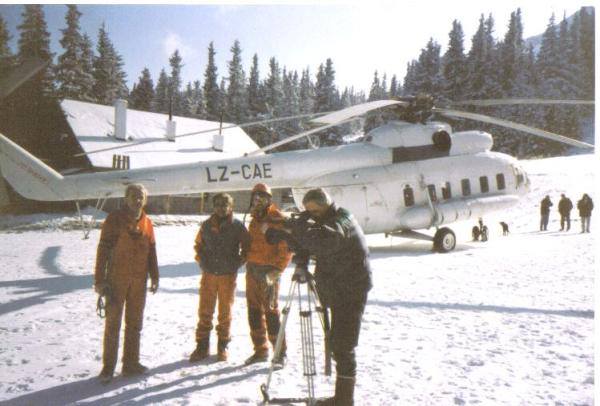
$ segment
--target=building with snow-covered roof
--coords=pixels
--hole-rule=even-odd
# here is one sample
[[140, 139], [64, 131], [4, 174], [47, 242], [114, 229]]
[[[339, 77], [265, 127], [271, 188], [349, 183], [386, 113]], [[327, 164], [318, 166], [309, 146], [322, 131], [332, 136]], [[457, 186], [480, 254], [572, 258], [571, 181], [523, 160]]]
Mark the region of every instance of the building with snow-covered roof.
[[[124, 134], [120, 135], [116, 134], [116, 116], [114, 107], [66, 99], [60, 103], [67, 122], [83, 152], [88, 153], [98, 150], [104, 151], [86, 155], [91, 167], [99, 169], [113, 168], [114, 156], [128, 156], [130, 169], [233, 158], [258, 149], [258, 145], [241, 128], [229, 123], [222, 123], [222, 145], [214, 145], [219, 133], [220, 123], [211, 121], [175, 116], [171, 119], [175, 124], [175, 139], [168, 139], [168, 115], [127, 109], [124, 116], [125, 124]], [[145, 143], [122, 148], [125, 144], [138, 142]]]
[[[115, 107], [67, 99], [46, 107], [46, 113], [40, 116], [30, 105], [10, 105], [2, 113], [6, 120], [0, 120], [0, 132], [26, 149], [63, 174], [118, 169], [133, 169], [234, 158], [260, 148], [242, 129], [232, 124], [175, 116], [170, 120], [167, 114], [124, 109], [117, 115]], [[149, 208], [155, 212], [194, 212], [211, 210], [211, 203], [205, 204], [206, 195], [202, 194], [191, 199], [183, 197], [152, 197], [149, 201]], [[26, 211], [51, 210], [55, 206], [29, 202], [17, 195], [6, 184], [4, 192], [0, 187], [0, 206], [24, 205], [31, 207]], [[237, 211], [245, 211], [249, 204], [249, 192], [233, 193]], [[279, 191], [274, 198], [281, 200]]]

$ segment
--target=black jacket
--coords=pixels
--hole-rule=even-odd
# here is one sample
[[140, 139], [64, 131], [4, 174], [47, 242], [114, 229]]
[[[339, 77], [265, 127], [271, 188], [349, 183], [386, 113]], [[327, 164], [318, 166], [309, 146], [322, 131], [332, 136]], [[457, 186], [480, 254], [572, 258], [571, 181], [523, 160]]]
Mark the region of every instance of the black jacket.
[[592, 211], [594, 207], [592, 199], [589, 197], [585, 198], [583, 198], [578, 201], [578, 205], [577, 206], [581, 217], [590, 217]]
[[326, 306], [342, 305], [346, 303], [365, 301], [367, 293], [372, 287], [371, 273], [369, 261], [369, 250], [362, 229], [353, 216], [346, 210], [332, 205], [322, 220], [295, 234], [299, 246], [294, 261], [297, 265], [307, 266], [310, 254], [316, 257], [315, 281], [321, 301]]
[[549, 214], [550, 208], [553, 204], [550, 199], [551, 198], [546, 197], [541, 201], [540, 208], [540, 212], [542, 215], [547, 214]]
[[203, 271], [218, 275], [232, 274], [237, 272], [238, 268], [243, 264], [249, 243], [249, 237], [248, 232], [242, 222], [234, 218], [230, 217], [221, 222], [214, 214], [210, 218], [203, 222], [196, 238], [195, 250], [197, 255], [196, 257]]
[[558, 210], [561, 215], [568, 215], [571, 211], [573, 207], [572, 201], [569, 198], [565, 197], [560, 199], [558, 206]]

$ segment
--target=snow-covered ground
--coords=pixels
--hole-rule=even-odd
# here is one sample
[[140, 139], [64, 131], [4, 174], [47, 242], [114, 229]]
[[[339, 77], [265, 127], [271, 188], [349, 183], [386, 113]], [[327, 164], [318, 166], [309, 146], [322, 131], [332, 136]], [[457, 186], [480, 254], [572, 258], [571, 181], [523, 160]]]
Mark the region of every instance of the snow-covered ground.
[[[575, 203], [585, 191], [594, 196], [596, 157], [589, 155], [524, 162], [532, 182], [532, 191], [513, 210], [484, 218], [492, 233], [489, 242], [470, 242], [470, 228], [476, 221], [452, 225], [460, 242], [451, 254], [432, 254], [429, 243], [369, 236], [374, 282], [365, 314], [358, 352], [357, 405], [450, 405], [454, 404], [511, 405], [594, 405], [594, 248], [598, 214], [592, 216], [592, 234], [581, 234], [576, 209], [570, 232], [559, 232], [558, 213], [553, 209], [548, 232], [538, 232], [540, 199], [549, 193], [557, 208], [559, 194], [565, 192]], [[101, 367], [101, 342], [103, 323], [96, 315], [92, 276], [99, 230], [93, 230], [89, 240], [82, 240], [81, 231], [60, 229], [73, 219], [47, 215], [24, 218], [0, 216], [0, 403], [30, 405], [129, 404], [258, 405], [262, 399], [258, 386], [265, 382], [268, 365], [243, 366], [243, 360], [252, 353], [246, 317], [244, 270], [239, 273], [229, 362], [218, 363], [213, 355], [207, 362], [192, 365], [186, 360], [194, 346], [199, 274], [191, 250], [199, 217], [161, 217], [156, 229], [161, 277], [160, 291], [147, 299], [142, 344], [142, 362], [151, 368], [147, 375], [139, 378], [118, 377], [106, 387], [95, 379]], [[300, 360], [300, 328], [295, 304], [288, 323], [289, 361], [287, 368], [274, 374], [270, 393], [275, 396], [302, 396], [306, 387]], [[332, 394], [334, 377], [316, 376], [317, 395]], [[281, 303], [286, 301], [291, 271], [287, 270], [283, 280]], [[510, 224], [511, 235], [503, 237], [498, 222], [504, 220]], [[316, 329], [317, 352], [321, 354], [321, 333]], [[318, 371], [322, 372], [322, 356], [317, 357]]]

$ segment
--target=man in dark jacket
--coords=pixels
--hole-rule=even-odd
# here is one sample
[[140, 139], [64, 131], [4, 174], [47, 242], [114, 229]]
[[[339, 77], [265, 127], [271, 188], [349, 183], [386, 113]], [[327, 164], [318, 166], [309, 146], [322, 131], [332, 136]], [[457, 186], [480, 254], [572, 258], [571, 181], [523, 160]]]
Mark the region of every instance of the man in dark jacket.
[[199, 306], [198, 313], [199, 319], [196, 331], [196, 338], [197, 346], [189, 358], [190, 362], [195, 362], [208, 357], [209, 353], [210, 332], [213, 326], [212, 322], [216, 304], [218, 299], [218, 324], [216, 328], [218, 337], [217, 358], [220, 362], [227, 360], [227, 347], [230, 341], [230, 329], [232, 318], [231, 310], [233, 305], [238, 269], [244, 263], [249, 244], [249, 237], [248, 232], [242, 222], [232, 216], [233, 200], [231, 196], [225, 193], [219, 193], [213, 196], [213, 213], [210, 218], [203, 222], [197, 235], [195, 242], [196, 259], [202, 271], [199, 293]]
[[362, 229], [351, 214], [345, 209], [336, 207], [327, 193], [322, 189], [312, 189], [303, 197], [303, 204], [306, 210], [292, 229], [292, 234], [298, 245], [294, 259], [296, 266], [296, 278], [307, 272], [309, 255], [317, 256], [314, 276], [321, 303], [331, 310], [331, 324], [330, 341], [333, 357], [336, 362], [336, 378], [335, 397], [317, 401], [316, 405], [327, 405], [346, 406], [353, 405], [354, 389], [356, 377], [355, 348], [358, 344], [361, 321], [367, 299], [368, 292], [372, 286], [368, 247]]
[[578, 202], [577, 206], [581, 220], [581, 225], [582, 229], [581, 233], [587, 232], [588, 234], [590, 231], [590, 227], [591, 213], [594, 207], [592, 199], [586, 194], [583, 194], [582, 198]]
[[540, 231], [546, 231], [549, 219], [550, 207], [554, 205], [553, 204], [550, 199], [550, 198], [547, 194], [544, 199], [541, 201], [540, 206], [540, 212], [541, 216], [540, 225]]
[[560, 231], [563, 231], [565, 227], [565, 221], [566, 223], [566, 231], [570, 231], [570, 213], [573, 207], [572, 201], [563, 194], [561, 194], [561, 198], [558, 205], [558, 209], [560, 216], [560, 224], [561, 228]]

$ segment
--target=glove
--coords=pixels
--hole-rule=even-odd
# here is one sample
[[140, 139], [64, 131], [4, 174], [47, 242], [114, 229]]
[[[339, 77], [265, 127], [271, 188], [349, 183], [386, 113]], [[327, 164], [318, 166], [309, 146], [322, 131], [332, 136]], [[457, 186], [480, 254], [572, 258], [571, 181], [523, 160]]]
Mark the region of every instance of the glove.
[[292, 280], [301, 283], [306, 283], [311, 276], [311, 275], [308, 271], [308, 269], [304, 266], [296, 266], [294, 273], [292, 277]]
[[151, 281], [151, 285], [149, 289], [149, 291], [153, 294], [155, 294], [157, 292], [159, 284], [159, 280], [157, 279]]
[[107, 282], [103, 281], [95, 284], [94, 287], [95, 292], [99, 295], [103, 295], [106, 291], [109, 286], [109, 285]]

